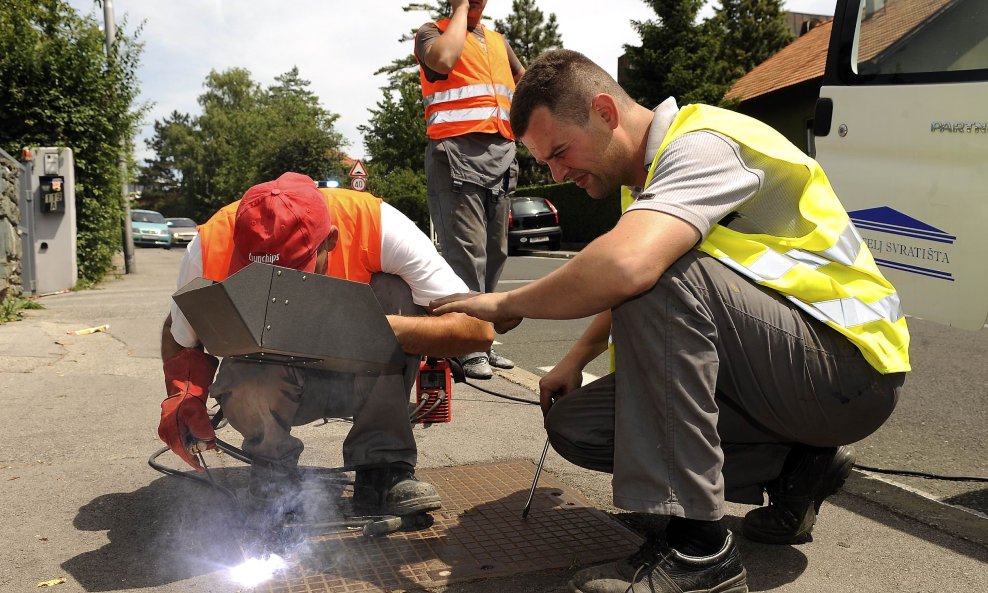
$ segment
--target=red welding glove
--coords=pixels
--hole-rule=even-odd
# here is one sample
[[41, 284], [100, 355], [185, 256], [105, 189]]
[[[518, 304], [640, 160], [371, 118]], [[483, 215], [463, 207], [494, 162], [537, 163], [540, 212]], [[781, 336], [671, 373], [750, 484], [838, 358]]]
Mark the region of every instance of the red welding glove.
[[199, 471], [203, 469], [190, 448], [201, 442], [209, 449], [215, 448], [215, 436], [206, 407], [207, 391], [213, 380], [218, 364], [218, 359], [196, 348], [185, 348], [165, 361], [163, 367], [168, 397], [161, 404], [162, 411], [158, 432], [159, 436], [173, 452]]

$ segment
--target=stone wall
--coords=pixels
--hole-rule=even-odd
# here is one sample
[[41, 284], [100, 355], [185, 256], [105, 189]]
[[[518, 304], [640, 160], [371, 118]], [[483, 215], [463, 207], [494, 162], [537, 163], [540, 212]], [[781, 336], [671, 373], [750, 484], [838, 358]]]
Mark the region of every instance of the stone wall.
[[0, 302], [4, 302], [7, 298], [22, 295], [22, 245], [18, 230], [21, 217], [18, 203], [21, 179], [21, 165], [4, 151], [0, 150]]

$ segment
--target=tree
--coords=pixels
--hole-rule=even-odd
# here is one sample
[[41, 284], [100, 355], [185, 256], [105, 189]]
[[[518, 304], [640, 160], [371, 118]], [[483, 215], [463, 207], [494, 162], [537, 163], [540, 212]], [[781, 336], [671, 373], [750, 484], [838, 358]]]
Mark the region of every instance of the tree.
[[494, 29], [502, 33], [523, 65], [528, 65], [544, 51], [562, 48], [562, 39], [558, 31], [558, 25], [555, 13], [550, 13], [547, 20], [536, 4], [536, 0], [513, 0], [511, 11], [505, 20], [495, 20]]
[[648, 0], [659, 19], [632, 23], [643, 41], [640, 46], [625, 45], [627, 64], [621, 74], [622, 85], [640, 104], [652, 106], [669, 96], [674, 96], [682, 104], [696, 102], [719, 104], [726, 92], [737, 79], [791, 42], [792, 36], [783, 19], [781, 0], [721, 0], [714, 16], [700, 23], [696, 18], [704, 0]]
[[716, 9], [715, 15], [705, 22], [709, 36], [720, 40], [716, 74], [718, 82], [725, 93], [736, 80], [792, 42], [794, 36], [785, 21], [780, 0], [721, 0], [721, 6]]
[[276, 78], [275, 84], [263, 90], [246, 69], [235, 68], [222, 72], [211, 72], [206, 79], [204, 93], [197, 99], [203, 112], [197, 117], [177, 112], [154, 124], [154, 136], [146, 142], [155, 155], [143, 166], [140, 179], [144, 187], [142, 199], [169, 213], [204, 220], [219, 208], [239, 198], [250, 186], [276, 178], [286, 171], [299, 172], [318, 179], [343, 175], [342, 158], [343, 136], [333, 128], [339, 116], [323, 108], [295, 68]]
[[80, 285], [98, 283], [112, 267], [112, 258], [122, 247], [123, 206], [119, 162], [122, 156], [129, 158], [130, 139], [146, 108], [132, 105], [139, 91], [136, 73], [141, 47], [136, 34], [126, 34], [126, 23], [119, 27], [108, 57], [101, 28], [92, 16], [81, 16], [63, 0], [3, 0], [0, 22], [0, 147], [12, 154], [18, 154], [23, 146], [66, 146], [73, 150], [75, 163], [77, 231], [77, 255]]
[[697, 15], [705, 0], [645, 0], [656, 12], [658, 20], [632, 21], [633, 26], [641, 38], [641, 46], [625, 45], [626, 68], [621, 74], [622, 84], [631, 96], [642, 105], [653, 106], [672, 95], [681, 103], [701, 102], [718, 103], [724, 93], [712, 74], [718, 70], [715, 64], [720, 45], [703, 24], [697, 22]]

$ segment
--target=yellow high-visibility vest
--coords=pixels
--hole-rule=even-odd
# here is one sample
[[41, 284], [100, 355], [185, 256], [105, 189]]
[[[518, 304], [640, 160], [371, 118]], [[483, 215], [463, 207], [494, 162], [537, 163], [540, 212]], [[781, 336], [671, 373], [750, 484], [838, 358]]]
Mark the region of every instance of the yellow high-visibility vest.
[[[710, 130], [731, 138], [741, 145], [766, 156], [779, 167], [798, 165], [807, 168], [808, 176], [797, 206], [805, 227], [813, 229], [803, 236], [792, 237], [740, 233], [717, 223], [698, 248], [756, 283], [778, 291], [805, 312], [844, 335], [861, 350], [866, 360], [879, 372], [888, 373], [909, 371], [909, 334], [897, 291], [882, 275], [862, 238], [854, 227], [819, 164], [803, 153], [772, 128], [739, 113], [704, 105], [688, 105], [679, 111], [655, 156], [646, 179], [645, 188], [650, 184], [660, 157], [670, 143], [685, 134], [700, 130]], [[773, 175], [771, 163], [765, 173]]]

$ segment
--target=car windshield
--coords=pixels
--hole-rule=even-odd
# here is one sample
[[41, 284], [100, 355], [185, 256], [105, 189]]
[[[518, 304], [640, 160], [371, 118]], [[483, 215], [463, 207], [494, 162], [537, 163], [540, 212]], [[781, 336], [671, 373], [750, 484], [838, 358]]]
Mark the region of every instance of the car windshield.
[[138, 210], [131, 212], [131, 217], [133, 222], [167, 224], [162, 214], [152, 211], [142, 211]]
[[195, 222], [188, 218], [169, 218], [167, 220], [171, 227], [193, 227], [197, 226]]
[[540, 198], [525, 198], [512, 200], [512, 212], [516, 215], [538, 214], [551, 211], [544, 200]]

